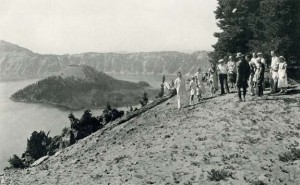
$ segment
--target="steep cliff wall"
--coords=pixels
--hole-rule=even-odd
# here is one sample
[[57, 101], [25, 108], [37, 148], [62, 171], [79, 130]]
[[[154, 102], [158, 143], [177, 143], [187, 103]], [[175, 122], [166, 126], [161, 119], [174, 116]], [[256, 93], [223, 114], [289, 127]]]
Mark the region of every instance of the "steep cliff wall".
[[0, 79], [4, 80], [33, 78], [54, 75], [60, 72], [68, 66], [73, 64], [88, 65], [100, 71], [107, 73], [136, 74], [174, 74], [179, 70], [185, 74], [194, 73], [199, 66], [207, 69], [208, 65], [208, 56], [206, 51], [198, 51], [190, 54], [173, 51], [151, 52], [145, 52], [124, 54], [112, 53], [88, 53], [69, 55], [43, 55], [35, 53], [29, 50], [4, 41], [0, 41]]

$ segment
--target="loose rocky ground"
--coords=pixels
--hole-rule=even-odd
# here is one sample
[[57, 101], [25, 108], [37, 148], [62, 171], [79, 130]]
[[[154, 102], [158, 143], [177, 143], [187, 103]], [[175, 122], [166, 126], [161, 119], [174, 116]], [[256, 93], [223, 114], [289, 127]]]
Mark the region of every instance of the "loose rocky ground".
[[[299, 149], [300, 135], [300, 93], [298, 89], [293, 89], [289, 95], [267, 96], [262, 99], [250, 98], [245, 102], [236, 102], [236, 95], [232, 94], [204, 100], [200, 103], [185, 109], [187, 114], [177, 110], [175, 97], [119, 126], [111, 126], [90, 136], [63, 150], [56, 156], [52, 156], [41, 164], [37, 166], [22, 170], [8, 170], [2, 177], [1, 184], [68, 184], [109, 184], [113, 185], [124, 184], [140, 185], [145, 184], [179, 184], [186, 185], [197, 184], [201, 185], [208, 184], [234, 184], [238, 185], [249, 184], [300, 184], [300, 156], [290, 159], [291, 148]], [[219, 178], [224, 180], [215, 181]]]

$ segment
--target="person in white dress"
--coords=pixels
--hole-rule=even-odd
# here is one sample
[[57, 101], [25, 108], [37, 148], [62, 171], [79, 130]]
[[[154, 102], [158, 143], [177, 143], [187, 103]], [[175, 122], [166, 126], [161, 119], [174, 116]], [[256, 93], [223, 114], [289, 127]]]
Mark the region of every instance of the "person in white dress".
[[196, 90], [197, 86], [196, 82], [195, 77], [193, 77], [190, 82], [189, 84], [190, 96], [190, 103], [188, 104], [193, 105], [194, 103], [195, 95], [197, 90], [197, 88]]
[[213, 63], [211, 63], [211, 66], [208, 71], [209, 80], [211, 95], [211, 97], [213, 97], [218, 89], [218, 77], [217, 68], [215, 64]]
[[251, 96], [254, 96], [255, 94], [255, 88], [254, 83], [255, 85], [255, 78], [254, 80], [256, 68], [256, 55], [257, 54], [253, 53], [253, 58], [249, 61], [247, 62], [249, 62], [250, 70], [250, 76], [248, 81], [250, 89]]
[[201, 95], [199, 86], [197, 84], [196, 89], [196, 93], [198, 104], [202, 98]]
[[282, 56], [279, 57], [280, 62], [278, 66], [278, 88], [282, 89], [281, 90], [279, 93], [285, 93], [283, 94], [287, 93], [288, 82], [287, 79], [287, 74], [286, 70], [287, 68], [287, 64], [284, 57]]
[[200, 96], [206, 93], [206, 91], [203, 81], [203, 76], [201, 72], [201, 69], [200, 66], [194, 76], [195, 77], [196, 85], [198, 85]]
[[183, 80], [181, 72], [178, 72], [177, 75], [177, 77], [175, 81], [174, 80], [175, 89], [176, 87], [177, 97], [178, 109], [181, 109], [183, 104], [184, 104], [187, 98], [187, 95], [188, 93], [186, 89], [186, 83], [184, 79]]
[[272, 61], [271, 59], [270, 74], [270, 85], [271, 93], [277, 93], [278, 81], [278, 69], [280, 61], [275, 52], [276, 51], [271, 51]]
[[256, 66], [257, 60], [256, 62], [257, 56], [255, 52], [254, 51], [252, 55], [251, 62], [253, 62]]
[[230, 84], [231, 82], [231, 87], [229, 88], [234, 88], [235, 86], [237, 74], [236, 62], [234, 61], [232, 56], [229, 56], [229, 60], [227, 64], [228, 66], [228, 77]]

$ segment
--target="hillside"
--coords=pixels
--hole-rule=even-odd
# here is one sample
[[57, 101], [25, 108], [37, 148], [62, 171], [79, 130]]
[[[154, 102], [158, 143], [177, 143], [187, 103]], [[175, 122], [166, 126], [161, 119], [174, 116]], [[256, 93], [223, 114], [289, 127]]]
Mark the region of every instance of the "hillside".
[[[176, 109], [175, 97], [151, 109], [135, 118], [120, 125], [112, 124], [75, 144], [63, 150], [57, 155], [50, 158], [38, 166], [23, 170], [7, 170], [2, 177], [2, 184], [83, 184], [202, 184], [233, 184], [237, 185], [256, 184], [300, 184], [300, 158], [299, 149], [300, 127], [299, 122], [300, 116], [299, 112], [300, 88], [289, 91], [289, 95], [271, 96], [259, 100], [251, 97], [245, 102], [238, 103], [234, 94], [204, 100], [202, 103], [187, 108], [187, 116]], [[218, 182], [209, 179], [211, 171], [222, 169], [227, 178]], [[220, 175], [211, 177], [216, 180]]]
[[74, 109], [92, 108], [105, 107], [108, 101], [114, 107], [137, 105], [144, 91], [148, 93], [152, 97], [158, 94], [158, 90], [153, 89], [145, 82], [134, 83], [115, 79], [86, 65], [72, 65], [67, 67], [57, 76], [52, 76], [39, 81], [20, 90], [14, 93], [11, 97], [12, 100], [16, 101], [36, 103], [44, 103]]
[[0, 80], [24, 79], [29, 78], [39, 78], [58, 74], [68, 66], [73, 64], [78, 65], [88, 65], [100, 71], [107, 73], [132, 74], [174, 74], [180, 69], [184, 74], [195, 73], [197, 67], [201, 66], [206, 69], [208, 68], [208, 56], [206, 51], [197, 51], [191, 54], [173, 51], [151, 52], [145, 52], [124, 54], [112, 53], [88, 53], [69, 55], [43, 55], [34, 53], [29, 50], [4, 41], [0, 41]]

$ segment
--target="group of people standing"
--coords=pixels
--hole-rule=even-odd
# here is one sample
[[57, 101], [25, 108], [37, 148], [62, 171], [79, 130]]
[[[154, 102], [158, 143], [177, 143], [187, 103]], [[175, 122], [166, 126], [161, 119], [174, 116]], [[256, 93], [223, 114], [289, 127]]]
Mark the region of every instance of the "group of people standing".
[[195, 101], [196, 97], [198, 102], [202, 99], [202, 95], [200, 94], [205, 94], [206, 91], [205, 88], [203, 81], [203, 76], [201, 72], [201, 68], [199, 67], [197, 71], [193, 77], [192, 78], [187, 80], [187, 83], [182, 77], [181, 71], [177, 73], [177, 78], [174, 82], [177, 94], [178, 108], [179, 110], [182, 106], [183, 102], [189, 102], [190, 105], [193, 105]]
[[[235, 61], [233, 56], [228, 56], [228, 63], [223, 59], [219, 60], [217, 65], [212, 62], [208, 72], [208, 83], [210, 87], [211, 95], [213, 97], [218, 90], [220, 81], [221, 95], [230, 93], [230, 89], [236, 88], [239, 100], [240, 101], [244, 101], [247, 93], [247, 88], [250, 87], [250, 92], [251, 96], [255, 96], [261, 97], [265, 89], [265, 72], [267, 68], [267, 65], [262, 53], [258, 52], [257, 54], [253, 52], [252, 59], [250, 55], [245, 56], [241, 53], [237, 53]], [[181, 108], [184, 97], [187, 97], [187, 90], [189, 94], [189, 105], [193, 104], [196, 96], [197, 96], [199, 102], [202, 97], [200, 95], [206, 93], [203, 81], [203, 77], [201, 73], [201, 68], [198, 68], [197, 73], [190, 79], [186, 83], [182, 76], [181, 72], [177, 72], [177, 78], [175, 81], [175, 87], [177, 92], [178, 108]], [[270, 89], [270, 94], [278, 93], [280, 88], [280, 93], [287, 93], [288, 82], [287, 81], [287, 64], [283, 56], [278, 57], [275, 51], [271, 51], [271, 56], [272, 56], [269, 75]]]

